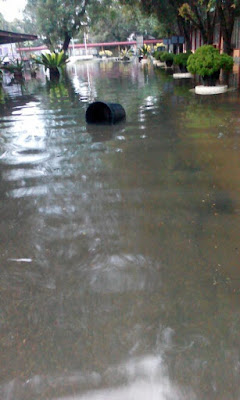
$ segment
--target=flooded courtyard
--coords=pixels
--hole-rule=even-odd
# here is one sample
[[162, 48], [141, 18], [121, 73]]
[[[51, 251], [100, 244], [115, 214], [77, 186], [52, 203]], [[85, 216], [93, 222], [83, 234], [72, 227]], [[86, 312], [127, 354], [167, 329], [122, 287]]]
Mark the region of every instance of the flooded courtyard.
[[[193, 81], [174, 81], [171, 73], [136, 63], [88, 62], [68, 67], [68, 77], [58, 84], [47, 84], [44, 77], [7, 87], [0, 108], [0, 350], [1, 357], [0, 400], [237, 400], [240, 396], [240, 268], [239, 262], [240, 190], [240, 93], [238, 88], [217, 97], [199, 97], [192, 93]], [[111, 126], [86, 125], [85, 114], [88, 104], [96, 100], [119, 103], [126, 109], [127, 121]]]

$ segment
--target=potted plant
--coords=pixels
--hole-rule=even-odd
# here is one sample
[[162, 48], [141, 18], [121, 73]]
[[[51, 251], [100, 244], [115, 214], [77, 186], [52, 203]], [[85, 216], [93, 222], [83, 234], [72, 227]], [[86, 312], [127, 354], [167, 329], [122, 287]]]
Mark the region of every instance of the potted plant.
[[105, 58], [107, 58], [112, 57], [113, 53], [109, 50], [103, 50], [99, 52], [99, 56], [104, 59]]
[[50, 80], [59, 80], [59, 79], [62, 74], [64, 68], [65, 68], [67, 61], [68, 63], [68, 58], [64, 51], [60, 51], [62, 52], [55, 52], [43, 54], [42, 53], [40, 57], [35, 57], [35, 63], [44, 66], [45, 70], [49, 69], [50, 75]]
[[129, 61], [131, 56], [132, 56], [132, 50], [130, 49], [125, 48], [121, 50], [120, 55], [120, 60], [125, 61]]
[[161, 51], [157, 51], [155, 57], [156, 61], [156, 65], [160, 67], [165, 67], [165, 63], [162, 59], [162, 55], [165, 53]]
[[140, 53], [139, 61], [143, 60], [147, 60], [148, 56], [149, 56], [151, 51], [151, 47], [148, 45], [144, 44], [143, 47], [142, 47], [139, 49]]
[[158, 65], [157, 64], [158, 60], [159, 61], [158, 57], [159, 53], [163, 52], [164, 50], [165, 52], [166, 46], [162, 43], [157, 43], [153, 48], [152, 56], [154, 59], [154, 64]]
[[114, 56], [113, 55], [112, 51], [108, 50], [105, 50], [105, 54], [107, 58]]
[[188, 71], [194, 74], [197, 74], [202, 77], [203, 82], [205, 86], [215, 86], [219, 78], [220, 72], [221, 69], [225, 71], [230, 71], [233, 66], [233, 58], [224, 53], [220, 54], [218, 49], [211, 45], [203, 45], [197, 49], [195, 53], [189, 56], [187, 63], [187, 67]]
[[162, 52], [160, 58], [161, 61], [165, 62], [165, 63], [167, 67], [171, 67], [173, 64], [174, 55], [172, 53], [166, 52]]
[[23, 79], [23, 75], [24, 65], [23, 61], [19, 61], [18, 58], [16, 61], [12, 61], [12, 62], [8, 64], [3, 66], [4, 69], [14, 75], [14, 79], [18, 80], [22, 80]]
[[188, 72], [187, 67], [187, 62], [190, 55], [192, 54], [191, 51], [189, 51], [185, 53], [181, 53], [174, 55], [173, 64], [178, 66], [180, 70], [181, 73], [186, 73]]

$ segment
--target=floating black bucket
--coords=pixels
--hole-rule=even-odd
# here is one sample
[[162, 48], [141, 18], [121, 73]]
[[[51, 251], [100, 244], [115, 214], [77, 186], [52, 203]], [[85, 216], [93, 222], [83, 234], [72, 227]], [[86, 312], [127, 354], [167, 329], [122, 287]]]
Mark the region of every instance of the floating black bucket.
[[126, 114], [124, 108], [119, 104], [111, 103], [99, 102], [95, 102], [91, 104], [90, 104], [86, 112], [86, 122], [90, 124], [114, 124], [123, 120], [126, 118]]

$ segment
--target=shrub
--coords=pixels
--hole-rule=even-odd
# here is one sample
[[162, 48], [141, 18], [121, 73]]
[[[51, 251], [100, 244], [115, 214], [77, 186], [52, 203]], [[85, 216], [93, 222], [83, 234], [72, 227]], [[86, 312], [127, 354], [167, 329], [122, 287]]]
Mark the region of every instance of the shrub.
[[189, 56], [187, 63], [187, 67], [188, 71], [194, 74], [197, 74], [203, 77], [214, 75], [216, 72], [220, 71], [221, 68], [225, 70], [230, 70], [233, 65], [232, 57], [228, 56], [225, 54], [220, 54], [218, 50], [211, 45], [205, 45], [198, 48], [195, 53]]
[[174, 57], [175, 56], [171, 53], [166, 52], [162, 52], [161, 55], [161, 56], [160, 60], [164, 62], [171, 61], [173, 61]]
[[234, 61], [233, 62], [233, 57], [230, 56], [225, 53], [222, 53], [221, 56], [221, 68], [225, 71], [231, 71], [233, 67]]
[[156, 60], [161, 61], [163, 62], [162, 58], [163, 52], [159, 51], [157, 51], [155, 57]]
[[189, 57], [192, 53], [189, 51], [185, 53], [180, 53], [176, 55], [174, 55], [174, 59], [173, 61], [175, 65], [187, 66], [187, 62]]

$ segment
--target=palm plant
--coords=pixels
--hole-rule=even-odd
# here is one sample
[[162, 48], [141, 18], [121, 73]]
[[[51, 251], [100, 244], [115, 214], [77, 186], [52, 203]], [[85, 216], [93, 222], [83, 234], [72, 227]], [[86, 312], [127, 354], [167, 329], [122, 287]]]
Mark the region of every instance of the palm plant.
[[147, 58], [151, 51], [151, 47], [149, 45], [145, 44], [144, 44], [142, 48], [141, 46], [140, 50], [139, 48], [141, 56], [144, 56], [142, 57]]
[[42, 52], [41, 56], [35, 58], [34, 60], [36, 64], [43, 65], [45, 69], [45, 72], [48, 68], [50, 72], [50, 80], [59, 79], [65, 66], [68, 61], [68, 58], [64, 51], [60, 51], [62, 52], [55, 52], [43, 54]]
[[12, 61], [10, 64], [4, 65], [1, 67], [5, 70], [13, 74], [15, 79], [23, 79], [24, 62], [17, 59], [16, 61]]
[[131, 49], [130, 49], [125, 48], [121, 50], [120, 55], [120, 59], [126, 61], [128, 61], [132, 55], [133, 53]]

